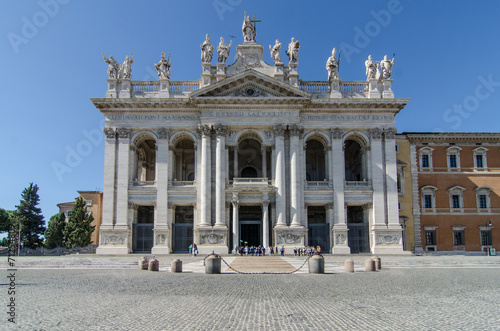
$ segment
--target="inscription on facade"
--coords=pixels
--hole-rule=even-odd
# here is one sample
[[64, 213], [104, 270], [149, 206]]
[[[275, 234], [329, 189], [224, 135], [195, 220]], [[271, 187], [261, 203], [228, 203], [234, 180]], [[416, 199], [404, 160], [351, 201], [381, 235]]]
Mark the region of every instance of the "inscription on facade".
[[370, 121], [377, 120], [390, 121], [394, 120], [394, 117], [390, 115], [303, 115], [300, 120], [309, 121]]
[[274, 112], [270, 111], [212, 111], [207, 114], [211, 117], [296, 117], [297, 115], [295, 112], [283, 111]]
[[180, 115], [165, 115], [167, 114], [159, 115], [145, 115], [141, 114], [137, 115], [131, 114], [130, 115], [126, 114], [122, 114], [118, 115], [109, 115], [106, 117], [110, 120], [132, 120], [139, 121], [162, 120], [199, 120], [201, 116], [192, 114]]

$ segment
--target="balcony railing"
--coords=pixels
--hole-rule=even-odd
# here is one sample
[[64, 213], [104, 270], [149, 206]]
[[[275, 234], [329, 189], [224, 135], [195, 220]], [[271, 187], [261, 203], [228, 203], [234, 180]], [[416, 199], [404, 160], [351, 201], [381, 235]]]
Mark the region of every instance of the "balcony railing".
[[306, 181], [306, 187], [309, 188], [326, 188], [331, 187], [330, 182], [328, 181]]
[[155, 181], [133, 181], [132, 184], [134, 186], [153, 186], [155, 185]]
[[372, 182], [370, 181], [366, 181], [345, 181], [345, 189], [371, 189], [372, 187]]
[[229, 185], [236, 186], [266, 186], [271, 185], [271, 181], [266, 178], [233, 178], [232, 182], [230, 179], [229, 184]]
[[173, 180], [175, 181], [171, 181], [172, 186], [181, 187], [189, 186], [193, 186], [195, 185], [195, 181], [179, 181]]

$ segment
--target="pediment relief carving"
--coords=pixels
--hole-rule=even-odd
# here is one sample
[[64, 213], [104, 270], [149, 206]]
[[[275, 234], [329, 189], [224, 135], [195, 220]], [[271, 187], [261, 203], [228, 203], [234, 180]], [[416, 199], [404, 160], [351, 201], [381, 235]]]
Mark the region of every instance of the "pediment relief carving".
[[220, 81], [214, 84], [207, 86], [192, 93], [190, 98], [219, 97], [233, 97], [256, 98], [297, 98], [310, 99], [310, 94], [288, 84], [279, 81], [273, 78], [252, 70], [248, 70], [231, 77]]

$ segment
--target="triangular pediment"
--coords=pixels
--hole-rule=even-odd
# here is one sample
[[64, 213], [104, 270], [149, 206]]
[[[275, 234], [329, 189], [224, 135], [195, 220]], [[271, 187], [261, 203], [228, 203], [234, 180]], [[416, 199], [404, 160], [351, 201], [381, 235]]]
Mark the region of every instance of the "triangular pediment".
[[259, 98], [298, 99], [296, 98], [307, 100], [312, 96], [307, 92], [303, 91], [298, 88], [261, 73], [252, 69], [248, 69], [231, 77], [222, 80], [192, 92], [190, 96], [192, 99], [215, 98]]

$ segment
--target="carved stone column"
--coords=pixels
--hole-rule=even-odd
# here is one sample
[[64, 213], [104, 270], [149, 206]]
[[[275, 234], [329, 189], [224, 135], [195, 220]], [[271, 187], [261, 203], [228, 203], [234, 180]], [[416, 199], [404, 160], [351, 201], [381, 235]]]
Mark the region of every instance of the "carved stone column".
[[210, 196], [211, 182], [210, 177], [211, 171], [211, 167], [210, 146], [211, 142], [210, 140], [211, 130], [210, 126], [206, 125], [200, 125], [199, 131], [202, 137], [201, 155], [200, 180], [200, 188], [199, 192], [200, 196], [200, 226], [211, 226], [211, 218], [210, 220], [211, 210]]
[[169, 237], [168, 214], [168, 196], [167, 192], [168, 188], [169, 160], [169, 149], [168, 130], [162, 128], [157, 131], [158, 139], [156, 143], [157, 148], [156, 161], [156, 182], [157, 192], [155, 212], [156, 215], [154, 229], [154, 246], [152, 250], [152, 254], [166, 254], [170, 253], [170, 249], [167, 244], [167, 238]]
[[104, 167], [103, 205], [103, 212], [100, 230], [107, 229], [112, 229], [115, 217], [114, 213], [115, 211], [115, 194], [114, 189], [115, 185], [116, 159], [116, 150], [117, 146], [115, 129], [111, 128], [104, 128], [103, 131], [105, 135], [105, 144]]
[[267, 146], [263, 146], [261, 147], [262, 157], [262, 176], [263, 178], [267, 178]]
[[226, 166], [225, 157], [225, 140], [226, 126], [222, 125], [218, 125], [215, 127], [216, 133], [216, 184], [215, 196], [216, 202], [215, 227], [223, 227], [227, 226], [225, 223], [225, 185], [226, 171], [225, 164]]
[[233, 246], [237, 245], [239, 246], [240, 245], [239, 240], [239, 206], [238, 193], [233, 193], [233, 197], [231, 201], [233, 206], [233, 211], [232, 230], [233, 242]]
[[385, 187], [384, 158], [382, 144], [382, 130], [378, 128], [370, 130], [371, 140], [372, 177], [373, 195], [373, 204], [374, 226], [379, 225], [387, 225], [384, 185]]
[[263, 230], [262, 234], [263, 238], [263, 245], [267, 250], [269, 247], [269, 223], [268, 210], [269, 204], [268, 195], [269, 194], [265, 193], [263, 198], [265, 199], [262, 202], [262, 218]]
[[275, 177], [276, 193], [276, 208], [277, 220], [276, 227], [286, 226], [286, 194], [285, 171], [285, 157], [284, 134], [285, 127], [282, 125], [277, 125], [274, 127], [275, 141], [275, 153], [276, 173]]
[[128, 217], [128, 194], [129, 178], [130, 146], [130, 129], [124, 128], [120, 128], [117, 130], [118, 138], [118, 168], [117, 175], [116, 196], [117, 200], [116, 219], [115, 229], [118, 228], [128, 229], [127, 223]]
[[233, 164], [233, 179], [239, 177], [238, 168], [238, 146], [236, 145], [233, 150], [234, 151], [233, 154], [234, 161]]
[[292, 125], [290, 129], [290, 153], [291, 157], [290, 166], [291, 166], [290, 173], [291, 174], [290, 185], [291, 192], [290, 193], [291, 198], [290, 205], [290, 211], [291, 227], [301, 227], [301, 222], [300, 218], [302, 214], [301, 193], [303, 189], [302, 181], [300, 181], [300, 159], [299, 140], [299, 136], [303, 130], [300, 126], [296, 125]]
[[335, 128], [331, 130], [332, 147], [331, 158], [333, 173], [333, 241], [332, 254], [350, 254], [350, 248], [348, 245], [348, 238], [347, 233], [348, 231], [346, 217], [344, 187], [345, 177], [345, 157], [342, 137], [344, 132], [339, 128]]
[[[375, 219], [373, 228], [374, 232], [374, 242], [372, 246], [374, 254], [399, 254], [403, 253], [402, 227], [399, 221], [398, 201], [397, 180], [397, 171], [395, 145], [395, 135], [397, 131], [395, 128], [389, 128], [384, 130], [385, 139], [383, 143], [384, 172], [384, 177], [383, 190], [384, 188], [385, 225]], [[375, 217], [382, 208], [375, 205], [375, 196], [374, 199]], [[377, 200], [380, 205], [380, 197]], [[374, 188], [374, 196], [375, 194], [375, 186]], [[374, 181], [376, 175], [374, 174]]]

